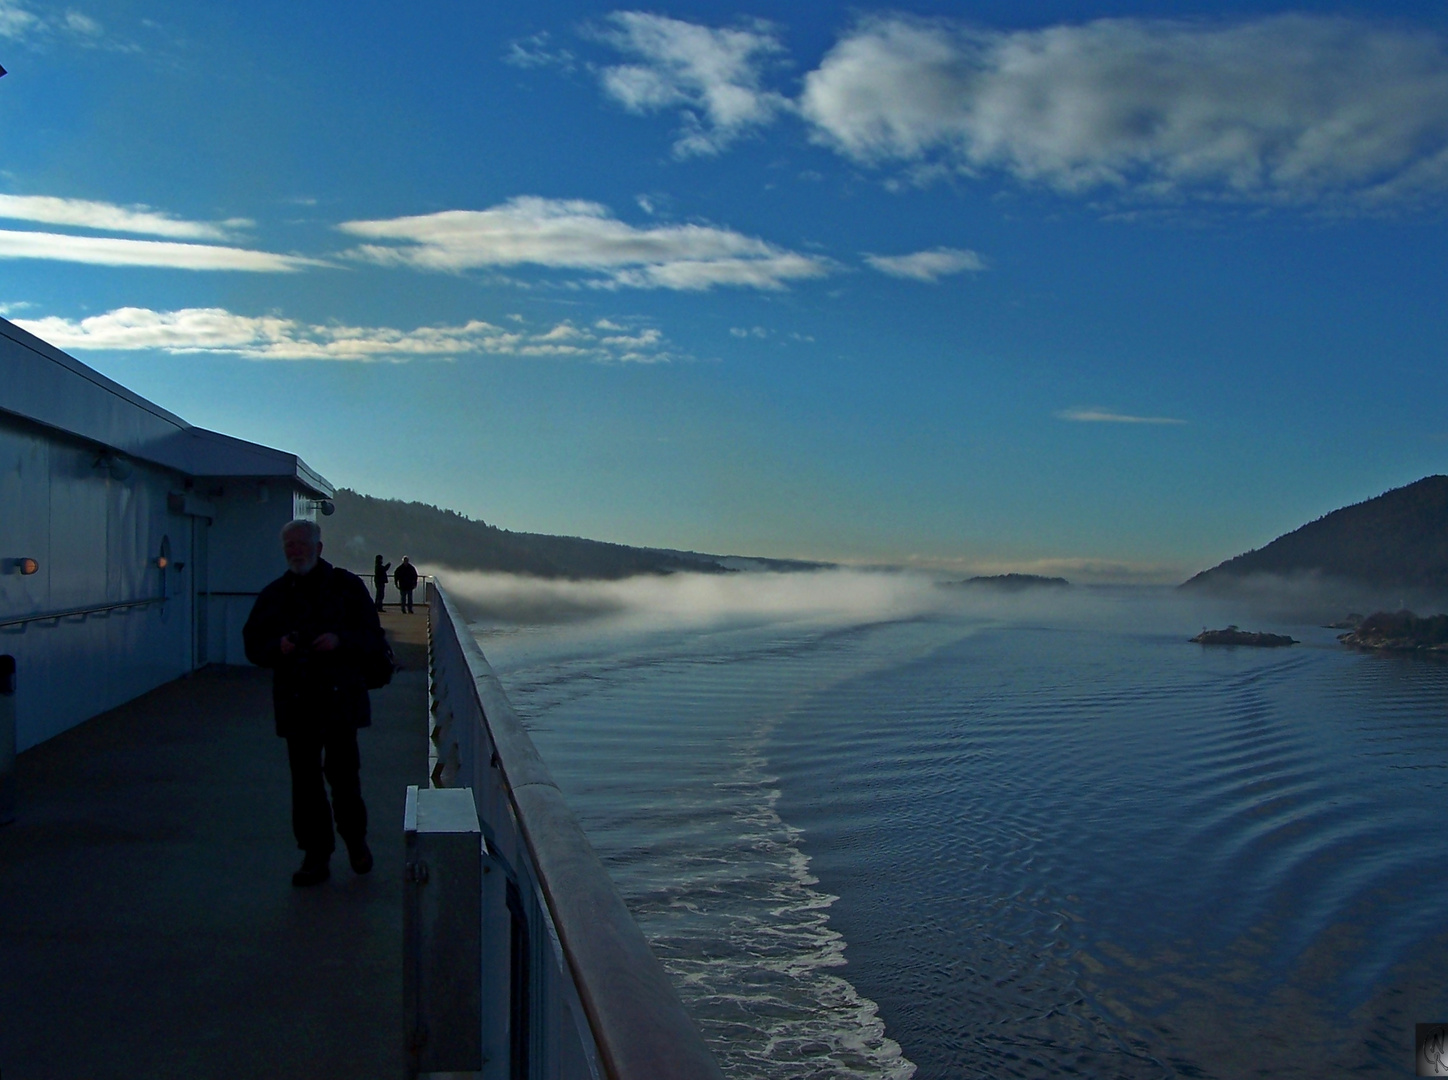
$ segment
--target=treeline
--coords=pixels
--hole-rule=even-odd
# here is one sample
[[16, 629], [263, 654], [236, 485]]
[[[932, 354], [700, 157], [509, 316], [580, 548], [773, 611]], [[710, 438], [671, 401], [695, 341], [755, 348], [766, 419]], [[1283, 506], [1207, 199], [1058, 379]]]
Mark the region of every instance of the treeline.
[[327, 558], [356, 571], [370, 570], [375, 554], [382, 554], [385, 562], [396, 564], [405, 554], [416, 564], [444, 565], [452, 568], [515, 573], [544, 578], [589, 579], [618, 579], [641, 574], [665, 574], [678, 571], [729, 573], [711, 556], [677, 552], [664, 552], [580, 538], [513, 532], [426, 503], [374, 498], [343, 488], [335, 493], [336, 514], [321, 520]]
[[1244, 553], [1190, 579], [1183, 587], [1222, 586], [1255, 575], [1266, 574], [1286, 577], [1306, 573], [1383, 588], [1420, 590], [1448, 594], [1448, 476], [1434, 475], [1369, 500], [1330, 513], [1258, 549]]

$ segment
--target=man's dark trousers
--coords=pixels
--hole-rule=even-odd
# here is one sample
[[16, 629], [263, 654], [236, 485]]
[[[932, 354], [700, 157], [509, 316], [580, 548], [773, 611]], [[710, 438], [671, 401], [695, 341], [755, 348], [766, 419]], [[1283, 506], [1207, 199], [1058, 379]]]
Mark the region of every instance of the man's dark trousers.
[[[292, 824], [298, 847], [310, 854], [331, 854], [335, 849], [333, 822], [335, 814], [336, 831], [349, 845], [366, 838], [367, 814], [360, 790], [360, 761], [356, 730], [344, 725], [329, 725], [322, 730], [289, 735], [287, 741], [292, 787]], [[323, 777], [332, 790], [330, 805]]]

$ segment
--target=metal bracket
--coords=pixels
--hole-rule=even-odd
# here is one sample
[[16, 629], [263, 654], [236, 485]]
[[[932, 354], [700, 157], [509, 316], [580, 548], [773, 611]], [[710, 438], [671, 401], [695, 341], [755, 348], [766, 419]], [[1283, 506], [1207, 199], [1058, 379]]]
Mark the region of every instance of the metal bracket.
[[428, 882], [428, 868], [425, 861], [419, 860], [405, 863], [405, 882], [421, 885]]

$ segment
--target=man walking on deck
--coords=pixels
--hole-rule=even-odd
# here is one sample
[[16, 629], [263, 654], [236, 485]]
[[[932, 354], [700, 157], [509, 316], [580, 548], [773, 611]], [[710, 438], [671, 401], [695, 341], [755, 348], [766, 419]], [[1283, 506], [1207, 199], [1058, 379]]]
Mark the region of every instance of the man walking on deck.
[[[243, 631], [246, 655], [254, 664], [272, 669], [276, 733], [287, 740], [292, 792], [292, 826], [297, 843], [306, 856], [291, 880], [296, 887], [318, 885], [330, 878], [329, 861], [335, 846], [333, 823], [346, 844], [352, 869], [361, 875], [371, 870], [374, 860], [366, 842], [367, 815], [361, 794], [357, 729], [370, 725], [370, 706], [363, 667], [369, 652], [383, 648], [385, 642], [371, 597], [360, 578], [321, 559], [321, 531], [314, 521], [295, 520], [284, 526], [281, 538], [289, 571], [262, 589]], [[324, 779], [331, 789], [330, 805]]]
[[413, 613], [413, 594], [418, 582], [418, 574], [416, 569], [410, 562], [410, 558], [405, 555], [397, 568], [392, 574], [400, 595], [399, 604], [399, 611], [403, 613]]

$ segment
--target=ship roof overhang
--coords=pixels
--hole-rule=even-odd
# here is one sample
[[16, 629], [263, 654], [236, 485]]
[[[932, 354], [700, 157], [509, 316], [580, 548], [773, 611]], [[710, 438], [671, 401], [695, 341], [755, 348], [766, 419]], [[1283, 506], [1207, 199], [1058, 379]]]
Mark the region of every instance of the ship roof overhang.
[[335, 494], [332, 485], [297, 455], [194, 426], [128, 389], [11, 322], [0, 317], [0, 412], [73, 436], [134, 459], [165, 467], [190, 477], [284, 479], [313, 496], [327, 498]]

